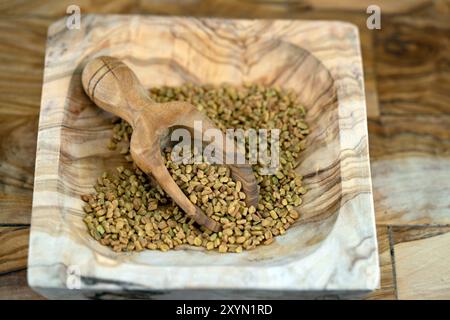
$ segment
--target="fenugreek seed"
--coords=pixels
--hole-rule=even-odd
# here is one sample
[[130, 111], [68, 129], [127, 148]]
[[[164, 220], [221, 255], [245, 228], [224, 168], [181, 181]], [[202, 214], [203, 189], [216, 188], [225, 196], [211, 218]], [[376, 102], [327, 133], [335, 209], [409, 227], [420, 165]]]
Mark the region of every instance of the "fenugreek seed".
[[276, 220], [278, 217], [277, 213], [273, 210], [272, 209], [269, 213], [272, 218]]
[[102, 209], [101, 209], [97, 211], [96, 214], [97, 217], [100, 217], [106, 214], [106, 211]]
[[114, 212], [112, 208], [108, 210], [106, 214], [106, 218], [108, 219], [113, 217]]
[[169, 250], [170, 249], [168, 245], [164, 243], [160, 245], [159, 248], [161, 251], [165, 252]]
[[196, 238], [192, 235], [189, 235], [187, 238], [187, 242], [191, 245], [195, 244], [194, 243], [194, 239]]
[[167, 224], [166, 221], [162, 221], [158, 224], [158, 228], [161, 230], [163, 230], [163, 229], [167, 228]]
[[224, 235], [231, 236], [233, 234], [233, 230], [230, 228], [228, 229], [224, 229], [223, 232]]
[[273, 206], [272, 203], [268, 202], [265, 204], [265, 208], [267, 208], [269, 210], [273, 210]]
[[242, 236], [236, 238], [236, 243], [241, 244], [245, 242], [246, 241], [246, 237]]
[[281, 180], [282, 179], [284, 178], [284, 174], [282, 172], [278, 171], [276, 174], [276, 177]]
[[221, 244], [219, 247], [219, 251], [220, 253], [224, 253], [227, 252], [228, 249], [226, 245], [225, 244]]
[[98, 225], [96, 229], [99, 234], [100, 232], [100, 235], [102, 235], [106, 232], [105, 231], [102, 225]]
[[211, 250], [214, 249], [214, 242], [207, 242], [207, 245], [206, 246], [207, 250]]
[[150, 202], [148, 205], [147, 209], [150, 211], [152, 211], [156, 210], [158, 206], [157, 203], [158, 202]]
[[200, 246], [202, 245], [202, 241], [200, 237], [196, 237], [194, 240], [194, 245], [196, 246]]
[[190, 201], [194, 204], [198, 203], [197, 202], [197, 196], [195, 194], [191, 194], [189, 197]]
[[252, 216], [253, 221], [258, 222], [262, 221], [261, 220], [261, 219], [258, 215], [254, 214], [250, 215]]
[[272, 221], [270, 218], [265, 218], [267, 219], [263, 219], [261, 223], [261, 224], [263, 227], [267, 227], [271, 225]]
[[289, 216], [293, 219], [298, 219], [299, 215], [297, 211], [293, 210], [291, 212], [290, 210]]
[[137, 251], [142, 251], [144, 249], [139, 241], [135, 241], [134, 244]]
[[[153, 231], [153, 225], [151, 223], [147, 223], [145, 226], [145, 232], [148, 234]], [[119, 229], [121, 229], [120, 227]]]

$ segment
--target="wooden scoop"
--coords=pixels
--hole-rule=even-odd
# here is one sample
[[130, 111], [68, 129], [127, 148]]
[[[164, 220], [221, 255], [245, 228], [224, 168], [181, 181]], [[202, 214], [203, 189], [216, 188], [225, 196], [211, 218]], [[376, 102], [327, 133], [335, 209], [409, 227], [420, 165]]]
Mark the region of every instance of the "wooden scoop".
[[[199, 224], [215, 232], [220, 231], [220, 224], [207, 216], [195, 205], [188, 199], [175, 182], [165, 166], [161, 151], [160, 142], [170, 127], [179, 126], [194, 130], [194, 121], [202, 121], [202, 137], [204, 131], [214, 127], [210, 119], [200, 112], [192, 105], [186, 102], [181, 102], [156, 103], [149, 98], [148, 92], [141, 84], [133, 71], [119, 59], [111, 57], [99, 57], [89, 62], [84, 68], [82, 75], [82, 84], [86, 93], [94, 103], [103, 109], [116, 115], [127, 121], [133, 129], [130, 145], [131, 155], [138, 167], [147, 174], [151, 174], [169, 196], [191, 217]], [[246, 204], [256, 206], [258, 201], [258, 192], [256, 180], [250, 165], [230, 165], [231, 173], [234, 179], [241, 181], [246, 197]], [[223, 141], [225, 146], [225, 138], [222, 134]]]

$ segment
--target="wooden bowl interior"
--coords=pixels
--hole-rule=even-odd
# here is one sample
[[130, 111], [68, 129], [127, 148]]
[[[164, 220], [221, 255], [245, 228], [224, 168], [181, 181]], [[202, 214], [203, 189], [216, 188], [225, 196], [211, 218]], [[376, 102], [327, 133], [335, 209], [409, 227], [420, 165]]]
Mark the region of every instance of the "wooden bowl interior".
[[[59, 192], [66, 195], [61, 213], [64, 220], [64, 232], [69, 233], [71, 238], [93, 252], [97, 259], [111, 263], [131, 263], [157, 265], [217, 265], [278, 264], [304, 257], [316, 249], [331, 231], [339, 211], [341, 195], [340, 149], [338, 113], [338, 103], [334, 82], [329, 72], [318, 59], [302, 48], [279, 39], [260, 39], [242, 46], [238, 43], [220, 48], [217, 43], [211, 43], [207, 49], [204, 42], [197, 44], [193, 38], [191, 44], [180, 46], [169, 57], [162, 50], [158, 58], [159, 48], [171, 45], [162, 38], [158, 44], [150, 44], [146, 47], [133, 46], [126, 52], [118, 48], [99, 48], [79, 65], [72, 77], [66, 105], [61, 134], [60, 175]], [[178, 85], [184, 82], [205, 83], [215, 84], [230, 83], [237, 86], [247, 82], [278, 86], [295, 90], [307, 110], [307, 119], [311, 132], [306, 141], [307, 147], [300, 157], [297, 169], [304, 177], [305, 186], [309, 190], [303, 199], [303, 203], [298, 209], [302, 218], [283, 236], [277, 237], [273, 244], [238, 254], [222, 254], [195, 249], [176, 250], [165, 253], [147, 250], [140, 253], [116, 253], [91, 239], [82, 220], [83, 216], [81, 194], [92, 192], [96, 179], [103, 171], [112, 170], [124, 161], [118, 151], [109, 151], [106, 146], [111, 134], [111, 115], [94, 106], [84, 93], [81, 86], [80, 75], [83, 65], [91, 58], [99, 55], [112, 55], [123, 59], [137, 74], [145, 86]], [[140, 51], [154, 50], [155, 59], [141, 59]], [[129, 52], [137, 53], [130, 57]]]

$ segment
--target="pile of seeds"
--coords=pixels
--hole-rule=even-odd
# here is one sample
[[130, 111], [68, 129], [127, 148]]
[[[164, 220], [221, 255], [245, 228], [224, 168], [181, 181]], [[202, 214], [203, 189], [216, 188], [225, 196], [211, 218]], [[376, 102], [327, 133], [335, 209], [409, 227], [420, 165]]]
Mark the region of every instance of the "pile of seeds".
[[108, 147], [119, 150], [130, 163], [129, 168], [119, 167], [115, 173], [105, 173], [99, 178], [95, 187], [96, 193], [81, 197], [86, 203], [84, 209], [86, 213], [84, 220], [92, 236], [104, 245], [111, 246], [114, 251], [140, 251], [144, 249], [158, 249], [164, 251], [186, 245], [201, 247], [222, 252], [239, 252], [252, 249], [259, 245], [272, 243], [275, 236], [284, 234], [300, 215], [293, 208], [301, 204], [301, 195], [307, 191], [302, 185], [302, 177], [294, 172], [297, 157], [304, 148], [304, 140], [309, 131], [304, 121], [305, 110], [298, 102], [294, 93], [256, 85], [247, 85], [238, 88], [227, 86], [216, 87], [208, 86], [196, 86], [188, 84], [181, 87], [163, 87], [150, 90], [151, 98], [158, 102], [179, 100], [190, 102], [212, 119], [218, 128], [267, 129], [280, 129], [280, 168], [275, 175], [260, 175], [258, 164], [253, 167], [260, 190], [259, 207], [247, 207], [241, 183], [232, 179], [228, 167], [206, 163], [196, 164], [177, 164], [170, 160], [171, 149], [164, 150], [166, 166], [174, 179], [186, 195], [210, 217], [222, 224], [222, 232], [213, 232], [198, 225], [191, 219], [153, 182], [135, 166], [129, 153], [129, 145], [132, 129], [125, 121], [120, 121], [114, 125], [113, 135]]

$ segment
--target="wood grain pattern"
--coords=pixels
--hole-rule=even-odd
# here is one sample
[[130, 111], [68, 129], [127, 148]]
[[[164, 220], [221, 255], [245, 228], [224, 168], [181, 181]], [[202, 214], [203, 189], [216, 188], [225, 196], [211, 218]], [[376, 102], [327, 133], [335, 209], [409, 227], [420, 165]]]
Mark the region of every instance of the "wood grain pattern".
[[31, 202], [32, 198], [38, 117], [42, 84], [44, 54], [47, 29], [51, 19], [41, 18], [1, 17], [0, 22], [0, 175], [0, 225], [30, 224], [31, 214]]
[[450, 125], [450, 118], [447, 114], [437, 117], [430, 115], [407, 115], [401, 116], [385, 115], [379, 120], [370, 120], [369, 123], [371, 159], [375, 205], [378, 224], [445, 224], [450, 222], [450, 200], [448, 196], [450, 188], [450, 134], [448, 129]]
[[4, 16], [0, 20], [0, 93], [1, 97], [0, 102], [0, 115], [29, 116], [34, 116], [38, 115], [42, 86], [43, 68], [45, 45], [47, 29], [52, 20], [47, 18], [27, 18]]
[[448, 225], [435, 226], [419, 225], [415, 225], [411, 226], [392, 226], [392, 241], [394, 246], [402, 243], [419, 240], [423, 240], [429, 238], [437, 236], [442, 235], [450, 231], [450, 226]]
[[380, 264], [380, 271], [381, 277], [380, 288], [374, 291], [368, 295], [363, 298], [369, 300], [389, 300], [396, 299], [396, 286], [394, 274], [393, 260], [391, 250], [391, 232], [390, 227], [384, 226], [377, 226], [377, 233], [378, 245]]
[[19, 299], [43, 299], [43, 297], [35, 292], [28, 286], [26, 270], [27, 265], [29, 234], [30, 228], [28, 227], [0, 227], [0, 296], [0, 300]]
[[0, 274], [7, 273], [20, 270], [24, 270], [27, 266], [28, 245], [29, 235], [29, 227], [0, 227], [0, 243], [2, 244], [0, 247]]
[[435, 227], [417, 226], [411, 227], [394, 227], [393, 231], [396, 273], [397, 277], [398, 295], [399, 299], [450, 299], [450, 271], [448, 267], [450, 263], [450, 226]]
[[448, 129], [450, 125], [448, 110], [450, 99], [450, 70], [446, 67], [447, 63], [449, 36], [448, 22], [450, 18], [449, 1], [435, 1], [432, 5], [417, 12], [413, 15], [386, 17], [382, 31], [375, 33], [376, 65], [381, 118], [369, 121], [370, 142], [377, 221], [383, 224], [444, 224], [449, 222], [450, 212], [448, 174], [450, 166], [450, 138]]
[[0, 296], [0, 300], [41, 300], [46, 299], [34, 291], [28, 286], [27, 281], [27, 277], [26, 270], [19, 271], [1, 275]]
[[[282, 290], [288, 288], [299, 290], [338, 290], [352, 292], [371, 289], [377, 286], [379, 276], [369, 169], [366, 112], [364, 101], [360, 50], [355, 26], [336, 22], [264, 21], [143, 17], [93, 16], [84, 17], [82, 30], [76, 33], [67, 32], [63, 19], [50, 27], [36, 166], [29, 268], [30, 285], [43, 290], [50, 283], [55, 287], [65, 288], [65, 268], [75, 264], [79, 266], [82, 276], [96, 279], [99, 289], [104, 278], [119, 289], [124, 289], [124, 280], [132, 286], [164, 290], [183, 288], [248, 288], [250, 279], [242, 278], [243, 268], [252, 276], [251, 285], [261, 289]], [[308, 111], [306, 119], [311, 129], [298, 169], [303, 176], [305, 185], [309, 190], [300, 209], [304, 217], [273, 245], [225, 258], [213, 252], [187, 250], [175, 252], [147, 252], [131, 255], [113, 253], [90, 238], [81, 220], [82, 215], [80, 195], [89, 192], [98, 173], [115, 165], [113, 152], [107, 150], [105, 141], [109, 136], [108, 116], [94, 107], [82, 92], [79, 73], [87, 61], [99, 55], [112, 55], [125, 60], [145, 86], [176, 85], [188, 81], [216, 84], [253, 82], [295, 90]], [[151, 271], [154, 276], [151, 280], [137, 276]], [[325, 257], [330, 262], [317, 269], [317, 261], [324, 261]], [[64, 248], [55, 244], [64, 238]], [[88, 289], [92, 284], [83, 282], [83, 287]], [[91, 264], [79, 264], [87, 259]], [[160, 39], [156, 43], [147, 39]]]
[[[59, 18], [65, 15], [68, 6], [75, 4], [72, 0], [41, 0], [35, 1], [23, 0], [19, 1], [9, 0], [1, 1], [0, 8], [0, 12], [6, 15], [11, 16], [18, 15], [27, 16], [31, 15], [48, 17]], [[91, 12], [102, 13], [128, 13], [139, 12], [138, 1], [134, 0], [117, 0], [105, 1], [79, 0], [75, 2], [81, 9], [83, 13]]]
[[[390, 182], [374, 188], [375, 204], [377, 211], [377, 220], [383, 219], [385, 223], [416, 223], [403, 218], [408, 211], [388, 210], [390, 218], [385, 217], [385, 210], [379, 210], [377, 194], [380, 190], [389, 196], [396, 187], [397, 166], [385, 166], [389, 159], [403, 159], [406, 163], [413, 152], [417, 149], [431, 161], [448, 152], [448, 142], [444, 135], [448, 127], [442, 115], [448, 109], [436, 100], [436, 93], [426, 93], [419, 98], [413, 88], [421, 88], [421, 92], [432, 92], [437, 79], [446, 78], [449, 71], [442, 56], [442, 47], [448, 45], [448, 23], [450, 15], [450, 4], [449, 0], [423, 1], [377, 1], [383, 7], [382, 30], [370, 31], [365, 28], [366, 15], [359, 1], [338, 1], [339, 9], [319, 10], [322, 0], [315, 0], [313, 5], [317, 4], [316, 9], [288, 1], [273, 1], [264, 3], [241, 1], [169, 1], [132, 1], [76, 1], [82, 6], [82, 12], [125, 13], [135, 12], [156, 14], [205, 15], [224, 17], [267, 18], [288, 18], [342, 20], [354, 23], [360, 28], [365, 74], [368, 114], [376, 116], [369, 122], [370, 136], [370, 149], [372, 161], [372, 176], [376, 180], [379, 173], [389, 173], [381, 179]], [[0, 6], [0, 33], [2, 50], [0, 50], [0, 79], [0, 116], [7, 123], [25, 115], [37, 115], [39, 111], [47, 27], [54, 19], [64, 16], [69, 1], [48, 1], [22, 0], [18, 1], [1, 1]], [[0, 223], [28, 223], [31, 213], [26, 208], [31, 205], [31, 193], [27, 183], [17, 183], [17, 179], [2, 179], [0, 185], [3, 194], [0, 201]], [[432, 180], [438, 185], [447, 182], [443, 178], [449, 167], [432, 165], [435, 169], [417, 180], [416, 171], [424, 168], [423, 164], [416, 165], [413, 160], [407, 168], [415, 177], [417, 187]], [[16, 290], [16, 278], [9, 274], [0, 276], [0, 291], [10, 297], [20, 298], [27, 294], [26, 290]], [[416, 56], [421, 58], [418, 65], [428, 65], [427, 75], [423, 76], [418, 72], [411, 72], [405, 67], [404, 60], [411, 64]], [[425, 200], [421, 205], [426, 205], [426, 197], [420, 195], [427, 190], [422, 188], [412, 194], [409, 187], [394, 195], [402, 199], [413, 199], [413, 194]], [[370, 96], [378, 97], [375, 91], [381, 79], [390, 85], [383, 85], [382, 107], [384, 115], [379, 116], [379, 107]], [[26, 159], [34, 162], [35, 148], [21, 148], [21, 155], [16, 155], [20, 164]], [[448, 188], [435, 189], [433, 200], [443, 204], [448, 198]], [[12, 145], [8, 139], [2, 139], [0, 153], [1, 160]], [[438, 220], [432, 213], [424, 221], [434, 224], [442, 222], [442, 214]], [[421, 37], [425, 37], [425, 47], [429, 48], [429, 54], [424, 55], [420, 49]], [[414, 113], [430, 115], [422, 121], [414, 120]], [[380, 48], [385, 45], [396, 48], [407, 48], [402, 51]], [[396, 78], [401, 82], [401, 97], [395, 85]], [[25, 271], [17, 285], [22, 287], [25, 283]], [[29, 131], [17, 128], [17, 138]], [[22, 79], [33, 89], [27, 91], [23, 84]], [[19, 121], [25, 128], [29, 128], [28, 121]], [[374, 168], [380, 158], [385, 164]], [[448, 84], [442, 83], [439, 88], [449, 88]], [[10, 131], [2, 131], [2, 136], [8, 136]], [[403, 170], [402, 176], [406, 177], [408, 172]], [[393, 195], [391, 203], [397, 204]], [[15, 214], [17, 206], [21, 214]], [[387, 17], [391, 22], [384, 25]], [[428, 126], [427, 121], [431, 121], [434, 125]], [[415, 209], [408, 205], [405, 210]], [[408, 134], [402, 134], [402, 130], [407, 130]], [[395, 118], [389, 115], [395, 111]], [[18, 79], [11, 83], [10, 78]], [[386, 11], [386, 5], [392, 6]], [[429, 67], [434, 64], [441, 67]], [[4, 117], [11, 113], [11, 118]], [[416, 36], [415, 29], [419, 30]]]
[[[254, 0], [200, 0], [178, 1], [142, 0], [124, 0], [100, 1], [78, 0], [77, 5], [81, 7], [82, 12], [97, 13], [155, 13], [159, 14], [217, 16], [232, 18], [243, 17], [250, 17], [268, 18], [268, 16], [275, 18], [290, 17], [301, 12], [314, 10], [357, 11], [364, 11], [368, 6], [374, 3], [369, 0], [350, 0], [337, 2], [332, 0], [299, 0], [295, 1], [277, 0], [272, 1]], [[7, 0], [0, 5], [0, 11], [10, 15], [27, 15], [32, 14], [55, 17], [60, 17], [66, 14], [66, 7], [74, 3], [69, 0], [34, 0], [23, 0], [17, 3], [17, 1]], [[375, 1], [386, 14], [407, 13], [430, 5], [432, 0], [400, 0], [396, 1], [386, 0]]]
[[34, 157], [29, 155], [36, 151], [37, 119], [35, 116], [29, 117], [17, 118], [17, 116], [4, 116], [0, 118], [0, 225], [17, 224], [30, 224], [31, 200], [33, 189], [34, 167]]
[[[412, 113], [417, 114], [450, 113], [450, 98], [448, 93], [450, 84], [450, 72], [448, 66], [448, 53], [450, 49], [450, 30], [448, 24], [450, 16], [449, 12], [436, 12], [435, 16], [427, 18], [414, 17], [402, 18], [404, 17], [386, 18], [383, 22], [383, 32], [376, 33], [375, 40], [376, 44], [378, 88], [380, 103], [380, 110], [382, 114], [405, 114]], [[442, 21], [446, 21], [446, 27], [442, 26]]]
[[0, 226], [17, 225], [29, 225], [31, 220], [31, 212], [32, 202], [31, 200], [32, 194], [31, 190], [28, 194], [20, 195], [16, 195], [4, 194], [0, 195]]
[[[372, 169], [375, 175], [373, 180], [375, 205], [377, 214], [377, 223], [382, 224], [445, 224], [450, 222], [450, 216], [449, 212], [450, 200], [448, 196], [450, 188], [450, 159], [437, 157], [436, 158], [426, 157], [408, 157], [406, 158], [380, 160], [372, 163]], [[430, 177], [440, 177], [437, 181]]]

